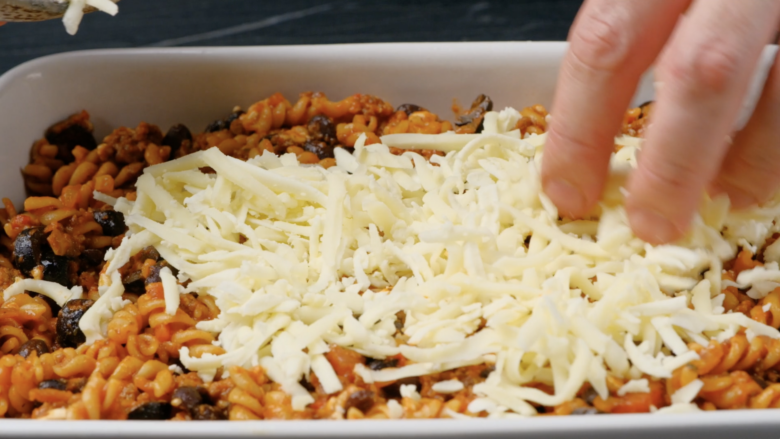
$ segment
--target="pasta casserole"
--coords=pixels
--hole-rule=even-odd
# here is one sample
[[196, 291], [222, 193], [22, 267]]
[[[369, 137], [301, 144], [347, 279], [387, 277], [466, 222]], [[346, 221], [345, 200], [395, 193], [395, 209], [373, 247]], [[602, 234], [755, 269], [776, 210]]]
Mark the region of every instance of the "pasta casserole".
[[746, 211], [730, 211], [728, 199], [704, 197], [690, 234], [674, 245], [652, 246], [633, 236], [623, 208], [623, 181], [635, 166], [652, 103], [628, 111], [612, 157], [610, 179], [601, 204], [584, 219], [563, 219], [541, 189], [539, 174], [549, 116], [541, 105], [496, 111], [490, 98], [482, 94], [466, 109], [455, 104], [452, 123], [412, 103], [395, 108], [378, 97], [358, 94], [333, 102], [321, 93], [304, 93], [293, 103], [278, 93], [216, 121], [198, 135], [179, 123], [164, 133], [152, 124], [118, 128], [98, 142], [86, 111], [54, 125], [32, 147], [29, 163], [22, 172], [30, 196], [18, 207], [5, 198], [0, 239], [0, 416], [45, 419], [136, 419], [179, 420], [489, 418], [650, 412], [663, 413], [780, 406], [780, 242], [780, 198]]

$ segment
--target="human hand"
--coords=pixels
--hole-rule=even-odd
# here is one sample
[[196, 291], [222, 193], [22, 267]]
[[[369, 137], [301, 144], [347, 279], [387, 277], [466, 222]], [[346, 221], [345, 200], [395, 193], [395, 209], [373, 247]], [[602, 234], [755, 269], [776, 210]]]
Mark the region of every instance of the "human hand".
[[658, 57], [655, 72], [659, 87], [639, 164], [629, 179], [626, 207], [632, 229], [641, 238], [653, 244], [667, 243], [682, 237], [698, 207], [703, 190], [728, 193], [735, 208], [744, 207], [765, 201], [780, 185], [780, 65], [777, 60], [771, 70], [762, 96], [748, 125], [729, 142], [729, 138], [763, 48], [775, 33], [780, 17], [780, 1], [768, 0], [654, 0], [586, 0], [569, 34], [570, 48], [563, 62], [555, 95], [542, 172], [544, 190], [564, 216], [582, 217], [598, 202], [605, 184], [614, 139], [641, 76]]

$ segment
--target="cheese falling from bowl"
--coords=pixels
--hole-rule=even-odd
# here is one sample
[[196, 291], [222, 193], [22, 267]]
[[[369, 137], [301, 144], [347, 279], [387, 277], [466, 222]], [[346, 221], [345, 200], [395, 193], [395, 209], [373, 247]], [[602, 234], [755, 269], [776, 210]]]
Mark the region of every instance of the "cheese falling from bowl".
[[118, 13], [118, 7], [112, 0], [59, 0], [61, 3], [67, 1], [68, 3], [68, 7], [63, 17], [63, 22], [67, 32], [71, 35], [75, 35], [77, 32], [84, 15], [84, 9], [88, 7], [92, 7], [113, 16]]
[[[298, 381], [314, 371], [326, 392], [335, 393], [343, 388], [325, 355], [332, 343], [377, 359], [401, 353], [413, 364], [375, 371], [359, 365], [355, 372], [367, 382], [383, 382], [487, 362], [496, 366], [485, 382], [472, 388], [479, 397], [468, 408], [474, 412], [486, 410], [494, 417], [537, 414], [531, 403], [552, 406], [572, 399], [586, 381], [604, 398], [608, 393], [605, 379], [609, 373], [632, 381], [622, 392], [647, 392], [645, 377], [670, 378], [672, 371], [698, 358], [686, 343], [728, 339], [743, 327], [752, 336], [760, 334], [778, 338], [778, 331], [738, 313], [723, 313], [721, 287], [722, 262], [734, 257], [738, 246], [761, 247], [780, 212], [778, 200], [747, 212], [729, 213], [726, 199], [706, 200], [688, 238], [675, 245], [652, 247], [632, 235], [622, 205], [621, 183], [635, 163], [639, 139], [619, 138], [622, 147], [612, 158], [610, 182], [602, 204], [592, 220], [564, 221], [541, 191], [539, 173], [545, 135], [522, 136], [511, 128], [521, 116], [516, 110], [487, 113], [482, 134], [471, 136], [409, 134], [383, 137], [384, 144], [365, 145], [361, 137], [353, 154], [337, 148], [337, 166], [327, 169], [299, 164], [295, 156], [266, 154], [244, 162], [225, 156], [214, 148], [147, 169], [138, 182], [135, 202], [95, 194], [124, 214], [130, 231], [120, 246], [107, 254], [107, 266], [101, 276], [100, 298], [79, 323], [89, 343], [104, 337], [109, 317], [123, 306], [120, 268], [134, 254], [150, 244], [178, 271], [179, 286], [168, 272], [163, 282], [167, 311], [175, 310], [181, 292], [212, 295], [222, 312], [216, 320], [200, 322], [198, 328], [219, 334], [217, 343], [228, 353], [194, 358], [186, 347], [180, 352], [183, 365], [210, 380], [220, 367], [259, 365], [292, 396], [293, 408], [300, 410], [314, 400]], [[777, 262], [770, 262], [752, 275], [745, 271], [737, 281], [755, 289], [780, 280]], [[433, 156], [431, 164], [415, 153], [390, 154], [388, 146], [421, 147], [449, 151], [445, 157]], [[691, 410], [698, 387], [676, 393], [674, 407], [660, 412]], [[523, 385], [542, 382], [554, 387], [553, 395]], [[398, 335], [395, 324], [399, 310], [407, 317]], [[212, 167], [216, 174], [201, 173], [203, 167]]]

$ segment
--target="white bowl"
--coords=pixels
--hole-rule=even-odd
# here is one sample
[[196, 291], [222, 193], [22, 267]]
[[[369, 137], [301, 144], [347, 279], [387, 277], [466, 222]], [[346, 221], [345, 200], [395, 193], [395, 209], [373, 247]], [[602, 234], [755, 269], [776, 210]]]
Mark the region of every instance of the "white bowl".
[[[19, 169], [27, 163], [29, 148], [49, 125], [83, 108], [90, 111], [98, 139], [121, 125], [134, 127], [141, 121], [157, 124], [164, 130], [180, 121], [196, 131], [231, 111], [234, 105], [246, 106], [277, 91], [294, 100], [300, 91], [322, 91], [335, 100], [356, 93], [374, 94], [394, 104], [415, 103], [448, 117], [453, 97], [468, 105], [480, 92], [490, 96], [498, 109], [508, 106], [521, 107], [538, 103], [549, 105], [566, 43], [438, 43], [430, 44], [377, 44], [359, 45], [115, 50], [87, 51], [51, 56], [20, 65], [0, 78], [0, 195], [20, 204], [25, 194]], [[213, 422], [200, 423], [89, 421], [51, 422], [0, 419], [0, 437], [141, 437], [145, 438], [284, 437], [460, 437], [619, 438], [733, 437], [780, 438], [780, 415], [774, 410], [669, 415], [614, 415], [502, 420], [363, 421], [359, 422], [301, 421]], [[636, 104], [652, 97], [652, 82], [646, 76], [634, 100]]]

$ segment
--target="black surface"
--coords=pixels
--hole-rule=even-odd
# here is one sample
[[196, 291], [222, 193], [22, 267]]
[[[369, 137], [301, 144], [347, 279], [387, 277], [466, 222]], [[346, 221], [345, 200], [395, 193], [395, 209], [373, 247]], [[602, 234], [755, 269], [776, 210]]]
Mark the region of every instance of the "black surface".
[[228, 0], [121, 0], [119, 14], [114, 18], [100, 12], [86, 15], [77, 36], [68, 36], [59, 20], [37, 23], [10, 23], [0, 28], [0, 73], [28, 60], [50, 54], [82, 49], [156, 46], [197, 46], [313, 44], [376, 42], [457, 41], [564, 40], [582, 0], [427, 1], [423, 0], [398, 1]]

